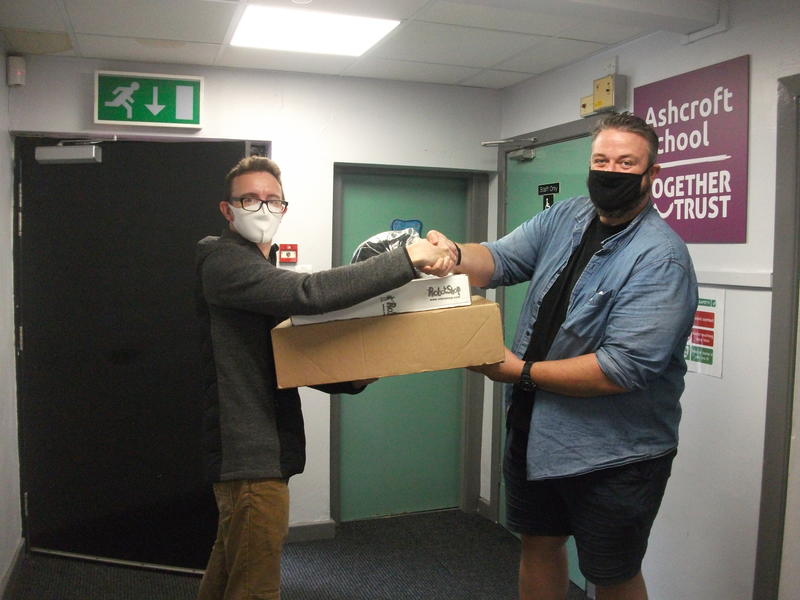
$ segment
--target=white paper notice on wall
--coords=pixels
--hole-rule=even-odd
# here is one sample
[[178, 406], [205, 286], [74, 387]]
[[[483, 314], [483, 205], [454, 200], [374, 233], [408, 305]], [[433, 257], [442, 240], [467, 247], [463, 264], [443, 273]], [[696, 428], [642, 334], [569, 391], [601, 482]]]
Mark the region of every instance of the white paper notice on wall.
[[684, 354], [687, 364], [688, 371], [722, 378], [725, 289], [698, 287], [699, 298], [693, 326], [685, 348]]

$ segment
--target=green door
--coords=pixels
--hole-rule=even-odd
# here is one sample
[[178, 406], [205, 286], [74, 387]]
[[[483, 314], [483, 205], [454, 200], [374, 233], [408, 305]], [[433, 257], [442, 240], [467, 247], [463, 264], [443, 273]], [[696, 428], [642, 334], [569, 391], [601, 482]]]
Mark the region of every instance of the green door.
[[[509, 232], [525, 221], [543, 210], [546, 202], [554, 202], [580, 195], [587, 195], [586, 180], [588, 174], [591, 137], [582, 137], [535, 148], [535, 158], [531, 161], [522, 161], [506, 158], [506, 180], [505, 233]], [[506, 343], [510, 346], [514, 338], [522, 306], [528, 287], [528, 283], [522, 283], [505, 289], [504, 306], [504, 332]], [[571, 581], [585, 590], [586, 582], [577, 567], [577, 554], [571, 537], [568, 546]], [[500, 510], [500, 521], [505, 524], [505, 488], [501, 477]], [[502, 427], [503, 437], [506, 430]]]
[[[380, 379], [357, 396], [342, 395], [339, 424], [339, 519], [345, 521], [455, 507], [460, 503], [462, 405], [464, 381], [462, 369]], [[466, 239], [468, 180], [456, 177], [350, 173], [341, 173], [342, 223], [341, 265], [349, 263], [354, 249], [363, 241], [377, 233], [390, 230], [394, 220], [420, 221], [423, 235], [432, 228], [447, 231], [455, 239]]]

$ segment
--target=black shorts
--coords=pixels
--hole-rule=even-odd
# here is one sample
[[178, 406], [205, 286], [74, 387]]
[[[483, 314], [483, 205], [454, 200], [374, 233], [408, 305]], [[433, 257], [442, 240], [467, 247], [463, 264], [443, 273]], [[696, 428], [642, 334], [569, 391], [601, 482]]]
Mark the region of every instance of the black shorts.
[[659, 457], [570, 477], [532, 481], [526, 479], [526, 457], [527, 435], [511, 428], [509, 432], [504, 460], [504, 474], [506, 486], [507, 522], [509, 529], [520, 534], [539, 536], [574, 536], [578, 553], [580, 570], [587, 579], [597, 585], [612, 585], [626, 581], [640, 571], [650, 531], [662, 499], [676, 450]]

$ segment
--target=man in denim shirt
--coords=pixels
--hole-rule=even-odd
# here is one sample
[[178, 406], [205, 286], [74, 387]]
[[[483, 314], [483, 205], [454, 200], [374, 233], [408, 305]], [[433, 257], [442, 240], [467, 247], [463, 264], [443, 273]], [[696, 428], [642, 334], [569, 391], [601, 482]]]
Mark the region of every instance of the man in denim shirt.
[[478, 369], [493, 380], [508, 383], [507, 445], [504, 463], [509, 527], [523, 536], [519, 584], [521, 600], [564, 599], [568, 585], [565, 543], [570, 534], [575, 537], [582, 573], [597, 586], [597, 599], [647, 599], [641, 566], [651, 528], [660, 504], [676, 451], [686, 368], [683, 353], [697, 304], [697, 284], [687, 246], [662, 219], [650, 200], [650, 187], [660, 168], [656, 163], [658, 139], [654, 130], [638, 117], [627, 113], [608, 115], [594, 131], [588, 183], [590, 198], [578, 197], [557, 203], [494, 243], [457, 245], [435, 230], [427, 236], [432, 243], [449, 246], [459, 272], [468, 274], [473, 285], [490, 288], [530, 281], [513, 345], [503, 362]]

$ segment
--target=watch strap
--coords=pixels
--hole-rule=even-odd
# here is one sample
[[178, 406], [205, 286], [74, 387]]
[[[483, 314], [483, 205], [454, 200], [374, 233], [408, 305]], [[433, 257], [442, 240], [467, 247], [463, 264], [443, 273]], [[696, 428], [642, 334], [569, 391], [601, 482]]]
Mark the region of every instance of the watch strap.
[[534, 361], [526, 360], [523, 365], [518, 386], [521, 390], [525, 391], [530, 392], [534, 391], [537, 387], [536, 383], [533, 380], [530, 373], [533, 362]]

